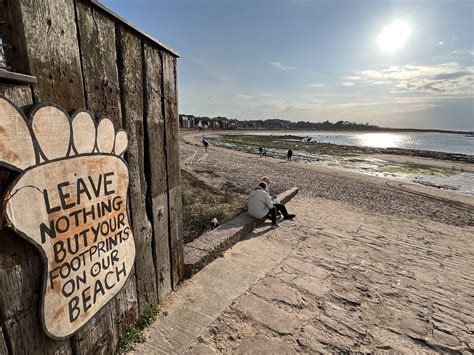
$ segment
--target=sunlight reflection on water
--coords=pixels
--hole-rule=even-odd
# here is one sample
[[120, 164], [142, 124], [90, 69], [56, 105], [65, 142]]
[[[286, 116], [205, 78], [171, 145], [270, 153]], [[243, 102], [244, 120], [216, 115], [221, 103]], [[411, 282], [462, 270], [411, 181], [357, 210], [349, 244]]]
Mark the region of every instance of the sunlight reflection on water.
[[387, 133], [366, 133], [356, 136], [360, 141], [360, 145], [371, 147], [380, 148], [396, 148], [404, 146], [405, 141], [406, 137], [397, 134]]
[[327, 143], [355, 146], [362, 146], [378, 148], [394, 148], [424, 150], [443, 152], [474, 155], [474, 137], [466, 134], [439, 133], [435, 132], [431, 133], [425, 132], [350, 132], [328, 131], [273, 131], [257, 130], [255, 131], [247, 131], [241, 133], [248, 135], [271, 135], [275, 136], [282, 135], [291, 135], [299, 137], [312, 138], [314, 142]]

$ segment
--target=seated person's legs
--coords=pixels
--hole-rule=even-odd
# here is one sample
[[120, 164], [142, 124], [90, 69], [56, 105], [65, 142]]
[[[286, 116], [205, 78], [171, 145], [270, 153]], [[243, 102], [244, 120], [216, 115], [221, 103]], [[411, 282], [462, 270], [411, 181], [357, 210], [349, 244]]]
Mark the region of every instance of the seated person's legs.
[[266, 217], [267, 218], [271, 219], [273, 225], [277, 223], [277, 211], [275, 207], [272, 207], [274, 208], [270, 209]]
[[289, 214], [285, 206], [286, 205], [280, 204], [274, 204], [274, 207], [283, 214], [284, 218], [287, 219], [291, 219], [295, 217], [295, 215], [293, 214]]

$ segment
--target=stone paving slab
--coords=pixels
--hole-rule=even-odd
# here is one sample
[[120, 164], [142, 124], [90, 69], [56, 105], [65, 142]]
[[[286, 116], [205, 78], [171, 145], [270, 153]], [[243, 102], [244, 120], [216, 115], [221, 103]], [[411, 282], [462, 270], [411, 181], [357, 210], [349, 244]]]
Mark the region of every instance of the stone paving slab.
[[[450, 226], [431, 221], [415, 221], [381, 215], [341, 203], [297, 197], [287, 205], [298, 217], [275, 230], [260, 226], [238, 245], [242, 247], [250, 240], [267, 240], [284, 246], [290, 253], [263, 278], [245, 292], [213, 322], [188, 350], [188, 354], [194, 354], [194, 347], [210, 349], [209, 353], [250, 353], [254, 350], [261, 354], [290, 353], [287, 349], [300, 353], [472, 353], [474, 349], [474, 311], [472, 299], [474, 248], [472, 244], [474, 228]], [[272, 344], [276, 339], [280, 351], [273, 351]], [[318, 207], [317, 213], [312, 213], [314, 206]]]
[[244, 317], [249, 318], [272, 330], [281, 335], [292, 334], [301, 325], [298, 317], [283, 310], [274, 304], [266, 301], [252, 294], [248, 294], [240, 298], [232, 308], [241, 313]]
[[250, 355], [273, 354], [283, 354], [288, 355], [297, 354], [295, 350], [288, 345], [282, 341], [274, 337], [275, 338], [257, 337], [259, 336], [246, 340], [238, 347], [234, 353], [236, 355]]
[[185, 283], [166, 303], [158, 320], [147, 333], [148, 341], [137, 347], [137, 353], [179, 354], [248, 353], [270, 354], [281, 353], [473, 353], [474, 310], [472, 306], [472, 287], [474, 283], [474, 250], [472, 242], [474, 228], [454, 226], [428, 220], [409, 220], [395, 216], [389, 217], [342, 203], [300, 196], [288, 203], [288, 208], [298, 216], [293, 221], [283, 221], [280, 228], [273, 230], [267, 225], [259, 226], [245, 238]]
[[178, 291], [170, 296], [162, 307], [159, 319], [151, 326], [146, 331], [147, 342], [136, 347], [135, 353], [166, 354], [183, 354], [189, 347], [223, 311], [231, 305], [234, 300], [256, 283], [285, 258], [291, 251], [283, 245], [274, 243], [263, 238], [247, 240], [244, 244], [237, 244], [221, 258], [216, 260], [181, 286]]

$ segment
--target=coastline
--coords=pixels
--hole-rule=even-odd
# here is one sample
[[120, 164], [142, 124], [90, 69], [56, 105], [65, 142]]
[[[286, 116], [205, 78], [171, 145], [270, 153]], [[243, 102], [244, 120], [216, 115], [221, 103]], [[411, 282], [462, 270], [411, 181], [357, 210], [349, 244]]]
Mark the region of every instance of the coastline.
[[[268, 157], [286, 160], [286, 152], [288, 148], [293, 149], [295, 162], [303, 162], [310, 165], [378, 177], [382, 177], [405, 183], [413, 183], [443, 190], [451, 190], [466, 195], [474, 196], [474, 156], [439, 152], [402, 149], [382, 148], [374, 148], [315, 142], [304, 142], [297, 136], [243, 135], [221, 131], [205, 135], [213, 146], [227, 148], [254, 156], [258, 154], [258, 147], [261, 145], [268, 148]], [[183, 137], [202, 137], [204, 132], [182, 132]], [[194, 144], [200, 145], [199, 139], [194, 139]]]
[[[217, 146], [211, 146], [208, 154], [204, 153], [201, 142], [202, 132], [196, 131], [185, 131], [180, 133], [182, 169], [193, 173], [200, 179], [217, 188], [231, 182], [244, 192], [248, 191], [257, 183], [260, 176], [267, 175], [275, 176], [277, 182], [273, 187], [276, 193], [281, 192], [294, 186], [302, 186], [300, 193], [312, 196], [352, 202], [357, 199], [366, 204], [376, 206], [378, 202], [384, 202], [384, 196], [377, 196], [380, 201], [363, 199], [372, 194], [385, 195], [386, 189], [390, 189], [390, 198], [395, 200], [394, 204], [405, 209], [414, 211], [412, 215], [404, 210], [403, 214], [409, 217], [420, 215], [429, 216], [438, 215], [439, 211], [435, 213], [430, 213], [430, 208], [438, 209], [430, 203], [437, 200], [458, 202], [467, 206], [474, 207], [474, 202], [471, 196], [465, 195], [451, 191], [390, 179], [385, 177], [362, 174], [348, 170], [297, 162], [288, 164], [281, 159], [269, 157], [260, 160], [257, 155]], [[423, 163], [428, 165], [435, 162], [446, 167], [454, 165], [456, 169], [462, 168], [473, 171], [474, 167], [470, 164], [437, 160], [410, 156], [390, 157], [394, 159], [402, 159], [413, 164]], [[430, 207], [423, 209], [421, 204], [411, 208], [408, 200], [403, 203], [404, 194], [430, 197], [433, 201], [428, 200]], [[351, 188], [352, 183], [364, 191], [356, 191], [363, 196], [353, 196]], [[378, 206], [377, 209], [389, 212], [388, 208]], [[469, 220], [472, 225], [472, 212]], [[226, 131], [217, 131], [213, 134], [221, 133]], [[324, 184], [319, 179], [325, 179]], [[450, 219], [445, 215], [443, 219]], [[456, 223], [456, 218], [452, 219]]]
[[[294, 142], [304, 146], [307, 142], [311, 145], [306, 144], [305, 149], [320, 154], [350, 155], [351, 154], [365, 154], [370, 155], [381, 154], [419, 157], [453, 161], [474, 164], [474, 155], [445, 152], [433, 150], [427, 150], [404, 148], [382, 148], [357, 145], [350, 145], [316, 141], [302, 142], [307, 137], [294, 134], [279, 135], [275, 136], [270, 134], [258, 135], [259, 131], [254, 131], [249, 135], [242, 135], [236, 132], [222, 131], [217, 131], [207, 135], [210, 136], [232, 136], [237, 137], [241, 136], [252, 137], [258, 137], [260, 141], [255, 143], [251, 142], [246, 142], [255, 146], [261, 145], [268, 146], [269, 142], [276, 139], [285, 140], [294, 140]], [[373, 132], [356, 132], [359, 133], [375, 133]], [[349, 133], [340, 131], [340, 133]]]
[[[474, 203], [473, 198], [449, 191], [302, 162], [289, 163], [277, 158], [260, 158], [256, 155], [211, 145], [208, 152], [203, 150], [200, 132], [181, 132], [181, 167], [215, 189], [225, 190], [232, 186], [246, 195], [256, 186], [262, 176], [269, 176], [272, 181], [270, 188], [275, 194], [297, 185], [301, 191], [286, 207], [298, 216], [292, 221], [283, 221], [280, 228], [272, 231], [267, 223], [256, 229], [243, 240], [182, 285], [183, 291], [163, 307], [167, 314], [181, 314], [182, 305], [190, 304], [192, 292], [202, 291], [201, 279], [219, 283], [232, 276], [221, 277], [227, 272], [240, 277], [249, 273], [233, 264], [225, 268], [232, 258], [246, 257], [253, 261], [276, 260], [272, 247], [276, 247], [285, 255], [263, 272], [261, 266], [255, 271], [256, 279], [232, 295], [232, 300], [215, 314], [189, 343], [201, 348], [231, 353], [248, 337], [255, 333], [273, 339], [274, 335], [268, 328], [268, 320], [281, 319], [281, 309], [285, 310], [286, 319], [301, 318], [301, 328], [284, 337], [286, 342], [303, 352], [316, 352], [315, 344], [322, 342], [332, 349], [349, 352], [375, 352], [383, 348], [407, 353], [472, 350], [468, 322], [474, 315], [469, 307], [472, 263], [474, 252], [471, 241], [474, 234]], [[250, 298], [255, 301], [256, 295], [274, 304], [276, 308], [253, 311], [253, 303], [244, 302]], [[293, 307], [277, 300], [288, 300], [288, 290], [298, 293]], [[399, 155], [396, 159], [427, 159], [442, 164], [453, 162]], [[249, 265], [248, 259], [237, 265]], [[225, 290], [235, 289], [230, 283]], [[266, 313], [260, 319], [258, 311]]]

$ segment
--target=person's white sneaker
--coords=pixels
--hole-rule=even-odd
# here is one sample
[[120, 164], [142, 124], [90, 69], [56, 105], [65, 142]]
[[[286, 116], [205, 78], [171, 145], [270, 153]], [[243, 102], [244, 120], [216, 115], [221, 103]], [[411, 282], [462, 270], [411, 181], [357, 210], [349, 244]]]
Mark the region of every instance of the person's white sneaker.
[[279, 228], [280, 227], [278, 223], [274, 224], [272, 224], [271, 228], [274, 229]]

